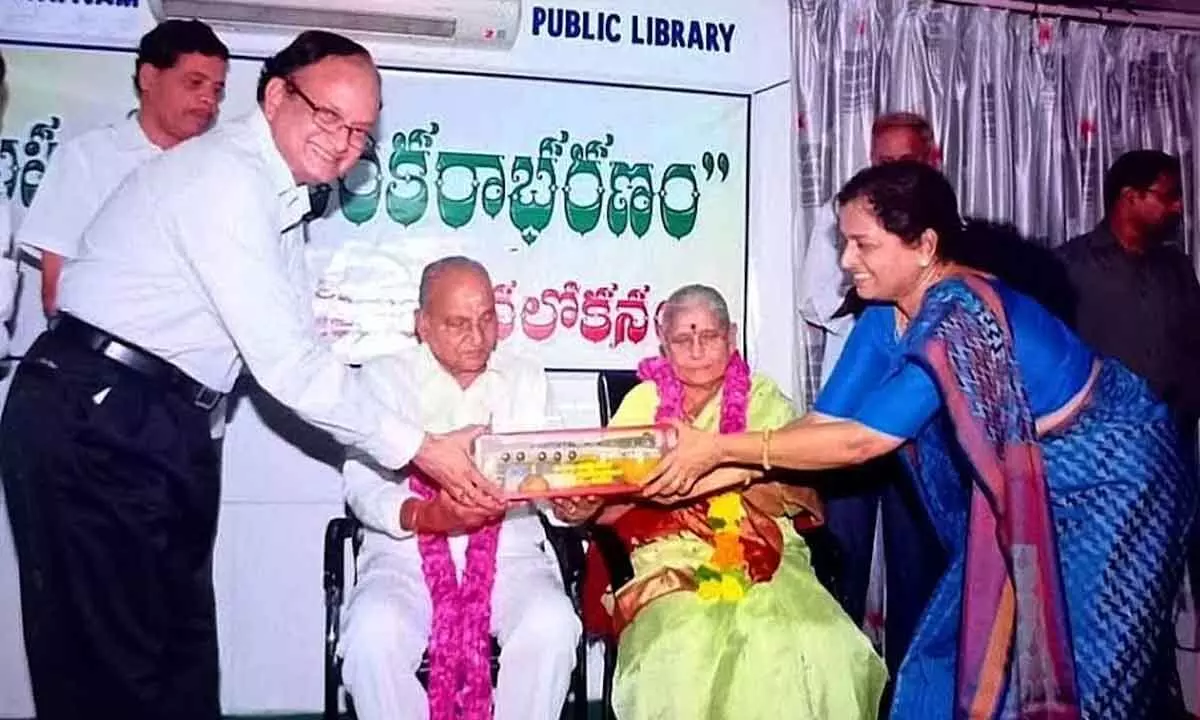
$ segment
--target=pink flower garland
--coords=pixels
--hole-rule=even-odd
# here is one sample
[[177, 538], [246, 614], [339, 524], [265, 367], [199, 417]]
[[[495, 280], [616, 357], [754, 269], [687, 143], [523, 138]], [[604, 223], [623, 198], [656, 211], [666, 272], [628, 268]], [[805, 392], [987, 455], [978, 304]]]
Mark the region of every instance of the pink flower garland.
[[[745, 432], [747, 425], [747, 417], [751, 376], [749, 366], [738, 352], [733, 352], [727, 365], [722, 390], [721, 412], [718, 432], [725, 434]], [[664, 422], [684, 417], [684, 393], [683, 384], [666, 358], [657, 356], [641, 360], [637, 370], [639, 379], [656, 383], [659, 400], [655, 421]]]
[[[460, 586], [446, 535], [419, 534], [417, 538], [423, 572], [433, 605], [432, 631], [428, 650], [430, 661], [428, 692], [430, 720], [488, 720], [492, 717], [491, 648], [490, 622], [492, 589], [494, 584], [500, 523], [494, 523], [469, 535], [465, 572]], [[411, 486], [420, 497], [431, 500], [435, 495], [434, 486], [415, 473], [411, 478]]]
[[[428, 693], [430, 720], [490, 720], [492, 712], [490, 616], [500, 524], [496, 523], [471, 534], [468, 541], [467, 558], [463, 581], [459, 584], [447, 536], [418, 534], [418, 543], [423, 572], [433, 605], [432, 633], [429, 645], [430, 669]], [[749, 368], [738, 352], [730, 357], [723, 384], [719, 432], [725, 434], [745, 431], [751, 380]], [[639, 377], [656, 383], [660, 402], [656, 412], [656, 423], [683, 417], [683, 384], [664, 357], [643, 359], [638, 368]], [[431, 499], [436, 495], [433, 486], [415, 473], [410, 480], [414, 490], [422, 499]]]

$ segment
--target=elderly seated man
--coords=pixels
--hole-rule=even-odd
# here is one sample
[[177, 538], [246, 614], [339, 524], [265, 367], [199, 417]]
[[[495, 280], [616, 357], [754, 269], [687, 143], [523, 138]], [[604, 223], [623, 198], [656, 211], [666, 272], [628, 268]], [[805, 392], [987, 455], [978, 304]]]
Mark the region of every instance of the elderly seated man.
[[[387, 473], [367, 459], [353, 457], [346, 461], [343, 473], [347, 502], [367, 530], [358, 559], [359, 578], [349, 597], [342, 637], [343, 676], [361, 720], [492, 718], [493, 703], [497, 720], [548, 720], [558, 717], [566, 696], [582, 626], [563, 588], [560, 572], [533, 506], [519, 505], [508, 508], [484, 492], [454, 498], [413, 472]], [[498, 324], [491, 279], [480, 263], [455, 255], [426, 266], [420, 284], [416, 326], [421, 343], [372, 375], [384, 397], [401, 406], [406, 398], [417, 398], [424, 429], [434, 432], [487, 423], [496, 431], [538, 430], [547, 427], [548, 380], [540, 365], [497, 347]], [[428, 646], [431, 660], [428, 696], [414, 675]], [[490, 671], [491, 636], [501, 647], [499, 677], [493, 694]]]

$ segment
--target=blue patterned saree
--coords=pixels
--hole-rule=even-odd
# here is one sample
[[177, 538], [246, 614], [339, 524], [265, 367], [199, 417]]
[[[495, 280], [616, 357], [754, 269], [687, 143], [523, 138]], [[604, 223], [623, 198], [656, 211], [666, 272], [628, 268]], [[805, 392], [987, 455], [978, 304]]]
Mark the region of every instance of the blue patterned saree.
[[[1023, 367], [1012, 342], [1037, 343], [1036, 335], [1014, 331], [997, 282], [974, 278], [945, 280], [930, 290], [905, 336], [887, 350], [892, 365], [869, 395], [876, 399], [917, 385], [893, 381], [916, 368], [936, 387], [937, 411], [904, 436], [912, 439], [905, 451], [910, 470], [951, 559], [899, 671], [891, 717], [922, 720], [949, 718], [1164, 718], [1174, 671], [1173, 603], [1181, 581], [1185, 544], [1196, 510], [1196, 482], [1183, 462], [1181, 438], [1166, 408], [1140, 379], [1115, 361], [1103, 360], [1082, 407], [1060, 428], [1038, 438], [1033, 425], [1036, 403], [1029, 398], [1030, 373], [1046, 369]], [[845, 413], [825, 411], [866, 421], [878, 410]], [[930, 403], [927, 399], [908, 398], [909, 407]]]

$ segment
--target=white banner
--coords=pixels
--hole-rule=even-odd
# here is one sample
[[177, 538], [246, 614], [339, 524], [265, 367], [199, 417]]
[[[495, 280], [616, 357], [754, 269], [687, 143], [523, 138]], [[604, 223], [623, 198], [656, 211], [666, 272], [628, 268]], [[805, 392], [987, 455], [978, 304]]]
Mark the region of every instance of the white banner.
[[[697, 281], [713, 285], [726, 295], [735, 318], [743, 318], [746, 290], [748, 97], [558, 82], [386, 70], [378, 149], [332, 190], [324, 218], [311, 224], [311, 266], [319, 279], [314, 304], [320, 329], [349, 361], [391, 352], [411, 342], [417, 283], [423, 264], [447, 254], [465, 254], [486, 264], [495, 282], [504, 342], [523, 345], [549, 367], [583, 368], [629, 367], [658, 348], [652, 321], [658, 304], [676, 287]], [[11, 101], [0, 146], [0, 187], [19, 206], [27, 206], [58, 142], [92, 126], [118, 118], [130, 109], [130, 54], [9, 47]], [[234, 60], [223, 118], [249, 109], [258, 62]]]

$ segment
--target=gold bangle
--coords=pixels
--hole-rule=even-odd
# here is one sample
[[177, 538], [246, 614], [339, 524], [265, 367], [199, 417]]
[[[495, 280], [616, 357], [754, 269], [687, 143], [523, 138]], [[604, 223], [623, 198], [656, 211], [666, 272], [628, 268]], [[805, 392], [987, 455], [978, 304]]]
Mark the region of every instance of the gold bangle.
[[761, 464], [764, 470], [771, 470], [772, 468], [770, 461], [770, 444], [772, 429], [768, 428], [762, 433], [762, 459]]

